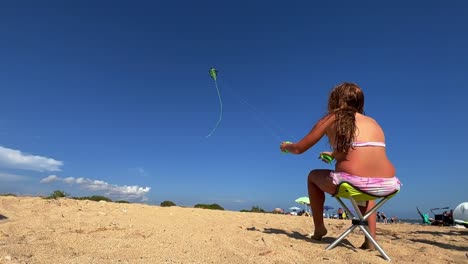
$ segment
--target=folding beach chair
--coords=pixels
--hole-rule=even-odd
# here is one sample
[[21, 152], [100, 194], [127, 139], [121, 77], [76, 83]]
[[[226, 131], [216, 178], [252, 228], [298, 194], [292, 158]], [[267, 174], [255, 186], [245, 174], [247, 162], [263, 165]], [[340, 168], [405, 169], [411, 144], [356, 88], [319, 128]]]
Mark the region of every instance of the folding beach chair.
[[[348, 215], [352, 222], [351, 228], [349, 228], [325, 249], [329, 250], [333, 248], [349, 234], [356, 228], [359, 227], [372, 244], [375, 246], [380, 253], [386, 260], [390, 261], [390, 258], [384, 251], [376, 241], [372, 237], [368, 228], [368, 217], [375, 212], [385, 203], [400, 191], [398, 190], [388, 195], [382, 196], [376, 196], [368, 194], [360, 190], [351, 184], [347, 182], [341, 182], [337, 187], [337, 192], [334, 196], [341, 205], [346, 211]], [[360, 211], [358, 206], [358, 202], [363, 202], [380, 199], [373, 208], [371, 208], [364, 216]], [[343, 199], [349, 199], [354, 208], [358, 218], [358, 220], [345, 204], [342, 200]]]
[[425, 224], [430, 225], [431, 223], [431, 222], [427, 213], [421, 213], [421, 212], [418, 207], [416, 207], [417, 209], [418, 214], [421, 216], [422, 220], [422, 224]]

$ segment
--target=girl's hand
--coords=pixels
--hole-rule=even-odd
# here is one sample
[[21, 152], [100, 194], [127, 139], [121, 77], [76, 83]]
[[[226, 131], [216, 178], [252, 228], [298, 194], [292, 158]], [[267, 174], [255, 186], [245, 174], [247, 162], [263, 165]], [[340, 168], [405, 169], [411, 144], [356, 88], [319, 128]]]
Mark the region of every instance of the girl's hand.
[[280, 145], [280, 150], [285, 153], [289, 153], [290, 151], [291, 150], [287, 147], [291, 147], [289, 146], [294, 143], [287, 141], [283, 142]]

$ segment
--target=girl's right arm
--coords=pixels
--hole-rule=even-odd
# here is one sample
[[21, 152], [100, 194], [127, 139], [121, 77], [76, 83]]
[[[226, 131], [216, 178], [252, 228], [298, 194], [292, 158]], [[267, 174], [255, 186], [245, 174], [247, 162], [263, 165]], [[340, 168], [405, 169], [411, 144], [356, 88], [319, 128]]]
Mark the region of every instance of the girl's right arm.
[[336, 117], [332, 114], [333, 115], [328, 115], [324, 117], [318, 121], [307, 135], [297, 143], [287, 144], [282, 144], [281, 147], [282, 150], [286, 150], [294, 154], [302, 154], [318, 142], [326, 133], [328, 129], [333, 123]]

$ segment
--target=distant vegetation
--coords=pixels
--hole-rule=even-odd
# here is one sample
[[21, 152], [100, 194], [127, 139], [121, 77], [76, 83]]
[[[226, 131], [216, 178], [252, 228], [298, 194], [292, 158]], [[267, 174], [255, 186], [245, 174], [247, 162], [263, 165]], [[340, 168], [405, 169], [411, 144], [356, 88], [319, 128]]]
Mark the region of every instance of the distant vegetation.
[[111, 202], [113, 201], [109, 198], [102, 196], [95, 195], [93, 196], [75, 197], [72, 197], [72, 199], [81, 200], [89, 200], [98, 202], [101, 201]]
[[62, 198], [67, 196], [70, 194], [68, 194], [63, 191], [59, 190], [55, 190], [52, 194], [44, 198], [49, 199], [53, 199]]
[[16, 197], [18, 195], [11, 193], [6, 193], [4, 194], [0, 194], [0, 196], [12, 196]]
[[224, 208], [217, 204], [197, 204], [193, 207], [198, 208], [206, 209], [219, 210], [224, 210]]
[[160, 206], [163, 207], [167, 207], [176, 206], [176, 204], [174, 202], [170, 201], [164, 201], [160, 203]]
[[265, 213], [265, 210], [261, 208], [258, 206], [252, 206], [251, 210], [246, 210], [244, 209], [239, 212], [252, 212], [261, 213]]
[[[69, 197], [72, 199], [79, 200], [87, 200], [99, 202], [100, 201], [113, 202], [112, 199], [108, 198], [104, 196], [96, 195], [92, 195], [94, 196], [73, 197]], [[60, 190], [55, 190], [52, 194], [44, 198], [47, 199], [55, 199], [60, 198], [67, 197], [70, 195]], [[114, 202], [118, 203], [129, 203], [128, 201], [122, 200], [119, 200]]]

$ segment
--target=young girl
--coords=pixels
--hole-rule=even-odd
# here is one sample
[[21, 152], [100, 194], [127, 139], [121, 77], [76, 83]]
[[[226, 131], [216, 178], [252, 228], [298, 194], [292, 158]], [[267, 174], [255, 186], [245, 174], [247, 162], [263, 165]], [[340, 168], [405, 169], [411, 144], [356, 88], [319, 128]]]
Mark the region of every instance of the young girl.
[[[384, 131], [374, 119], [364, 115], [364, 95], [362, 91], [355, 83], [344, 83], [331, 90], [328, 102], [328, 113], [316, 123], [310, 132], [297, 143], [281, 143], [280, 149], [294, 154], [301, 154], [313, 146], [326, 134], [333, 149], [332, 153], [326, 152], [336, 160], [335, 170], [316, 169], [311, 171], [308, 176], [308, 189], [315, 228], [312, 238], [319, 240], [328, 233], [323, 221], [323, 210], [325, 197], [324, 192], [331, 194], [336, 194], [337, 185], [343, 181], [349, 182], [362, 190], [374, 195], [384, 195], [400, 189], [400, 181], [395, 176], [395, 168], [388, 159], [386, 153]], [[368, 218], [370, 234], [375, 238], [376, 224], [376, 217], [375, 213]], [[360, 211], [364, 213], [374, 206], [374, 201], [370, 201], [364, 206], [360, 206]], [[366, 239], [361, 248], [374, 249], [372, 244]]]

